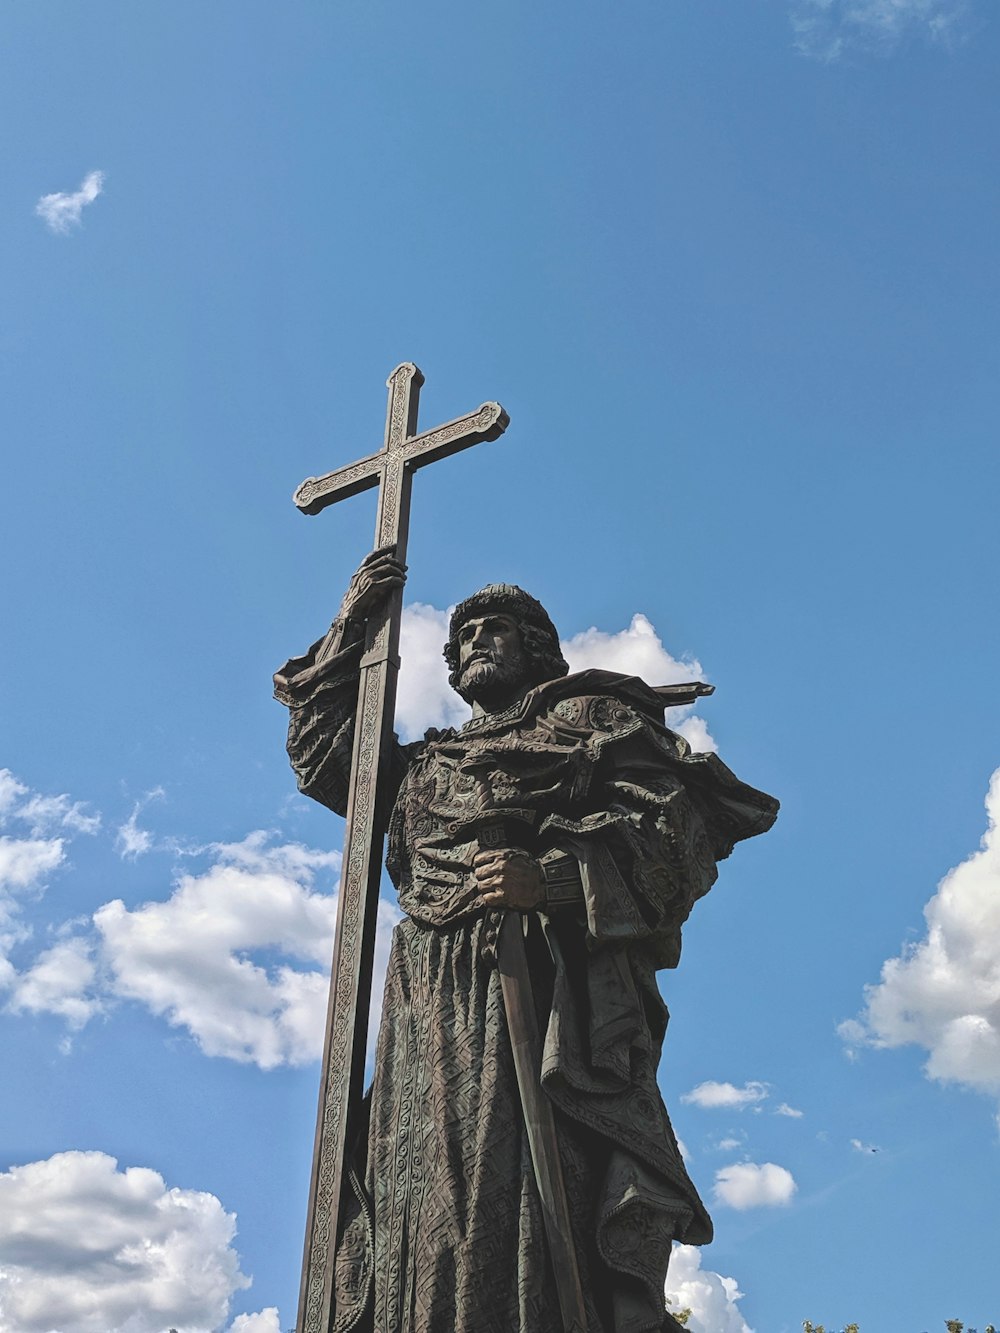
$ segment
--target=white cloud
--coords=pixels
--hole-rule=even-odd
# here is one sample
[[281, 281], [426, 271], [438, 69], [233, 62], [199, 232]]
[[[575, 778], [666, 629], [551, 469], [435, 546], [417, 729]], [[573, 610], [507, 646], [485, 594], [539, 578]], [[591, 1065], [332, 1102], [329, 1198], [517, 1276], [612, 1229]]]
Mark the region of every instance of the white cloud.
[[[307, 1063], [321, 1055], [337, 899], [329, 887], [313, 888], [317, 873], [331, 880], [340, 866], [340, 852], [317, 851], [298, 844], [273, 845], [270, 834], [257, 832], [236, 843], [209, 845], [186, 854], [211, 858], [205, 870], [180, 876], [166, 900], [152, 900], [131, 908], [119, 899], [102, 905], [83, 929], [80, 922], [67, 923], [60, 940], [18, 971], [8, 955], [32, 933], [21, 921], [13, 890], [37, 890], [45, 876], [65, 861], [63, 840], [0, 838], [0, 990], [6, 991], [9, 1013], [53, 1013], [77, 1029], [116, 1000], [136, 1000], [172, 1026], [187, 1030], [206, 1054], [254, 1063], [263, 1069]], [[388, 902], [379, 902], [370, 1047], [375, 1034], [392, 932], [402, 914]], [[5, 770], [0, 771], [0, 807], [17, 816], [29, 791]], [[159, 794], [151, 792], [135, 810]]]
[[850, 1142], [851, 1147], [857, 1152], [865, 1154], [872, 1154], [877, 1153], [881, 1150], [877, 1145], [866, 1143], [854, 1137]]
[[74, 192], [53, 193], [40, 197], [34, 210], [54, 234], [66, 234], [75, 226], [80, 224], [83, 208], [93, 202], [102, 192], [105, 177], [103, 171], [92, 171], [86, 175], [79, 189]]
[[924, 1072], [933, 1079], [955, 1082], [980, 1091], [1000, 1093], [1000, 768], [993, 774], [986, 800], [988, 825], [979, 850], [946, 875], [923, 910], [928, 929], [924, 939], [883, 964], [879, 983], [866, 988], [864, 1009], [859, 1018], [840, 1025], [840, 1034], [849, 1045], [865, 1044], [881, 1048], [915, 1044], [929, 1052]]
[[692, 1312], [686, 1326], [690, 1333], [753, 1333], [735, 1304], [744, 1296], [735, 1280], [701, 1268], [701, 1253], [697, 1247], [677, 1244], [672, 1252], [666, 1284], [666, 1294], [670, 1310], [675, 1313], [687, 1308]]
[[[183, 874], [167, 901], [152, 901], [130, 910], [119, 900], [103, 905], [94, 916], [110, 990], [116, 995], [138, 1001], [172, 1025], [188, 1030], [206, 1054], [255, 1063], [263, 1069], [307, 1063], [321, 1054], [337, 896], [311, 888], [315, 872], [339, 866], [339, 854], [314, 851], [296, 844], [269, 847], [266, 834], [256, 832], [240, 843], [214, 846], [215, 861], [203, 874]], [[401, 916], [389, 903], [379, 902], [375, 994], [380, 998], [392, 929]]]
[[[0, 1173], [0, 1333], [161, 1333], [170, 1325], [189, 1333], [209, 1333], [227, 1319], [232, 1295], [249, 1285], [232, 1244], [236, 1220], [211, 1193], [168, 1187], [158, 1172], [137, 1166], [120, 1171], [114, 1158], [100, 1152], [70, 1151]], [[271, 1333], [267, 1324], [248, 1325], [258, 1333]]]
[[665, 649], [654, 627], [645, 615], [636, 612], [627, 628], [616, 633], [609, 633], [592, 627], [562, 642], [563, 652], [572, 672], [596, 668], [637, 675], [653, 685], [703, 680], [702, 667], [695, 659], [677, 660]]
[[278, 1311], [276, 1307], [269, 1307], [257, 1313], [240, 1315], [235, 1318], [230, 1327], [229, 1333], [282, 1333]]
[[126, 822], [118, 827], [115, 844], [121, 858], [125, 860], [135, 860], [151, 850], [153, 843], [152, 834], [138, 826], [139, 805], [136, 805]]
[[[0, 836], [0, 895], [7, 891], [34, 887], [48, 874], [59, 866], [64, 859], [64, 843], [62, 839], [16, 839], [6, 836]], [[0, 901], [0, 917], [3, 911], [2, 901]]]
[[[593, 627], [562, 642], [563, 653], [572, 671], [599, 668], [638, 676], [651, 685], [678, 684], [705, 679], [703, 669], [696, 659], [675, 659], [665, 648], [654, 627], [645, 615], [636, 612], [627, 628], [616, 633], [608, 633]], [[694, 751], [713, 751], [717, 748], [702, 718], [692, 715], [691, 707], [668, 710], [666, 723], [685, 737]]]
[[100, 816], [86, 813], [83, 802], [74, 802], [65, 794], [50, 796], [33, 791], [14, 776], [9, 769], [0, 769], [0, 827], [16, 820], [27, 826], [31, 837], [0, 836], [0, 924], [11, 909], [10, 898], [4, 899], [11, 891], [33, 889], [65, 860], [65, 837], [78, 833], [94, 834], [100, 826]]
[[796, 48], [803, 54], [826, 61], [836, 60], [853, 48], [888, 53], [895, 49], [904, 38], [912, 34], [921, 36], [932, 42], [947, 45], [960, 39], [969, 10], [967, 0], [792, 0], [790, 14]]
[[[52, 1008], [77, 1025], [89, 1001], [65, 990], [79, 978], [79, 966], [69, 965], [65, 979], [58, 975], [60, 959], [52, 950], [38, 959], [31, 975], [19, 977], [9, 956], [14, 948], [29, 938], [31, 931], [21, 918], [22, 904], [16, 895], [41, 895], [46, 878], [64, 864], [66, 840], [76, 833], [95, 834], [100, 824], [100, 817], [86, 813], [82, 802], [74, 802], [66, 795], [49, 796], [31, 790], [7, 769], [0, 769], [0, 827], [16, 821], [28, 827], [31, 837], [0, 835], [0, 989], [12, 991], [7, 1008], [13, 1011]], [[62, 961], [72, 964], [68, 955]]]
[[760, 1103], [769, 1096], [769, 1086], [765, 1083], [757, 1081], [748, 1081], [741, 1089], [728, 1082], [707, 1081], [698, 1085], [689, 1092], [681, 1096], [683, 1102], [697, 1105], [705, 1109], [713, 1109], [723, 1107], [740, 1109]]
[[164, 797], [165, 793], [163, 787], [158, 787], [148, 792], [134, 804], [133, 809], [128, 819], [118, 827], [115, 844], [117, 852], [125, 860], [136, 860], [150, 851], [153, 846], [153, 838], [149, 831], [140, 827], [138, 823], [139, 816], [150, 802]]
[[311, 883], [316, 871], [339, 872], [341, 860], [340, 852], [314, 849], [299, 843], [271, 844], [272, 834], [265, 830], [255, 830], [236, 843], [212, 843], [191, 853], [210, 852], [223, 862], [233, 864], [248, 872], [267, 874], [274, 872], [301, 882]]
[[666, 724], [686, 740], [692, 751], [699, 753], [717, 752], [718, 746], [708, 729], [707, 723], [699, 715], [677, 716], [687, 713], [688, 709], [677, 708], [666, 710]]
[[716, 1147], [717, 1151], [729, 1152], [742, 1147], [743, 1140], [735, 1137], [725, 1137], [719, 1141]]
[[30, 930], [20, 918], [21, 904], [15, 894], [39, 892], [46, 876], [62, 864], [64, 857], [63, 839], [16, 839], [0, 835], [0, 990], [6, 990], [16, 985], [17, 975], [16, 970], [9, 957], [12, 950], [30, 936]]
[[12, 1012], [52, 1013], [65, 1019], [71, 1028], [78, 1029], [103, 1007], [94, 992], [96, 973], [90, 942], [79, 937], [63, 941], [43, 952], [28, 969], [11, 979], [11, 993], [7, 1008]]
[[28, 793], [28, 788], [16, 779], [9, 769], [0, 769], [0, 823], [2, 823], [8, 814], [20, 803], [21, 797]]
[[[404, 608], [401, 629], [401, 666], [395, 722], [403, 740], [419, 739], [429, 727], [458, 727], [470, 716], [470, 709], [449, 686], [442, 649], [447, 637], [450, 612], [417, 602]], [[613, 634], [591, 628], [562, 642], [562, 650], [573, 672], [595, 667], [637, 676], [654, 685], [680, 683], [703, 679], [702, 669], [698, 661], [674, 658], [664, 647], [648, 617], [636, 613], [628, 628]], [[704, 721], [688, 707], [668, 710], [667, 724], [682, 734], [695, 751], [713, 751], [717, 748]]]
[[447, 636], [450, 613], [421, 603], [405, 606], [402, 615], [400, 642], [401, 665], [397, 696], [396, 721], [401, 737], [407, 741], [421, 738], [428, 728], [460, 727], [471, 715], [471, 709], [452, 689], [448, 682], [448, 671], [442, 652]]
[[94, 834], [99, 830], [101, 820], [99, 815], [86, 813], [84, 802], [74, 801], [66, 794], [46, 795], [32, 790], [22, 783], [7, 769], [0, 769], [0, 825], [5, 825], [13, 818], [27, 825], [33, 838], [41, 838], [57, 832]]
[[774, 1113], [785, 1117], [794, 1118], [802, 1118], [804, 1114], [802, 1110], [795, 1108], [782, 1101], [775, 1109]]
[[787, 1169], [770, 1162], [759, 1164], [745, 1161], [722, 1168], [716, 1173], [714, 1191], [716, 1202], [739, 1210], [788, 1204], [796, 1191], [797, 1185], [792, 1175]]
[[72, 802], [67, 795], [45, 796], [35, 793], [12, 813], [18, 818], [29, 824], [33, 835], [38, 836], [60, 829], [73, 833], [95, 834], [100, 827], [101, 819], [99, 815], [86, 814], [83, 802]]

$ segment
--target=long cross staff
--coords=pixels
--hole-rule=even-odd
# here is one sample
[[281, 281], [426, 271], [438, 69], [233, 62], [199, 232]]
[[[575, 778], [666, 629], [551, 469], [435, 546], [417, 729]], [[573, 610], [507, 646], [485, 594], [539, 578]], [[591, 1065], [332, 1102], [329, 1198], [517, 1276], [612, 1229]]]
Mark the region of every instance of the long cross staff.
[[[297, 1333], [328, 1333], [334, 1313], [333, 1277], [347, 1154], [362, 1099], [367, 1030], [384, 833], [389, 813], [383, 777], [390, 745], [396, 693], [402, 590], [397, 588], [369, 617], [360, 679], [331, 982], [297, 1324]], [[315, 515], [331, 504], [377, 486], [379, 495], [374, 547], [395, 546], [395, 559], [405, 564], [412, 476], [415, 470], [475, 444], [500, 438], [510, 419], [497, 402], [484, 403], [477, 411], [420, 434], [416, 432], [419, 392], [425, 378], [413, 363], [402, 363], [390, 374], [384, 445], [380, 451], [352, 465], [302, 483], [292, 498], [302, 512]]]

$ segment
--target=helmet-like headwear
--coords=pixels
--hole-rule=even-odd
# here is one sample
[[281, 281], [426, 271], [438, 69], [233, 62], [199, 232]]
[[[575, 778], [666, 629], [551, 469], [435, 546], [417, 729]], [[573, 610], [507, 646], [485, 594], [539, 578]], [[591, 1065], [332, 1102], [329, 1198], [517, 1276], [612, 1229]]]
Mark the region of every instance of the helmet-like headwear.
[[454, 689], [458, 684], [459, 649], [458, 634], [465, 622], [474, 617], [500, 612], [511, 616], [519, 625], [524, 651], [531, 668], [528, 684], [532, 686], [566, 675], [569, 667], [562, 654], [556, 629], [541, 603], [518, 586], [510, 584], [490, 584], [457, 605], [451, 617], [448, 641], [443, 651], [449, 670], [449, 681]]

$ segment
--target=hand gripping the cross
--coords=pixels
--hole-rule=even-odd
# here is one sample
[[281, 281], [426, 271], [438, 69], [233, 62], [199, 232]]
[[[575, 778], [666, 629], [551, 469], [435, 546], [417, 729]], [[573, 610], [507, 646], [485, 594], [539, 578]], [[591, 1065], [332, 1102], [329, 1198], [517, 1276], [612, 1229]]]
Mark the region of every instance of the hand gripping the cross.
[[405, 584], [406, 566], [395, 559], [395, 545], [388, 545], [377, 548], [364, 558], [353, 575], [343, 598], [339, 612], [316, 651], [316, 663], [323, 662], [340, 651], [344, 643], [364, 637], [364, 626], [372, 615], [380, 609], [395, 589], [400, 588]]
[[343, 599], [339, 615], [342, 619], [366, 621], [374, 610], [388, 598], [394, 589], [401, 587], [405, 584], [407, 567], [395, 559], [395, 545], [391, 544], [377, 548], [364, 558], [353, 575]]

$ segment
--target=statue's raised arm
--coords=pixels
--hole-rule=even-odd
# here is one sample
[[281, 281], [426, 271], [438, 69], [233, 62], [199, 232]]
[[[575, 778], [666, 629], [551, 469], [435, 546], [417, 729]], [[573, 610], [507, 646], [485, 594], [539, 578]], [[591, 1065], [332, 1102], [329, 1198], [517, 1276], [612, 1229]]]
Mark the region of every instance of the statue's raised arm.
[[[346, 813], [361, 661], [368, 618], [405, 582], [406, 568], [396, 560], [393, 546], [376, 549], [364, 558], [352, 577], [338, 613], [326, 634], [301, 656], [291, 658], [274, 675], [275, 697], [290, 709], [287, 752], [300, 790], [342, 816]], [[402, 775], [402, 756], [394, 753], [392, 767], [397, 781]]]

